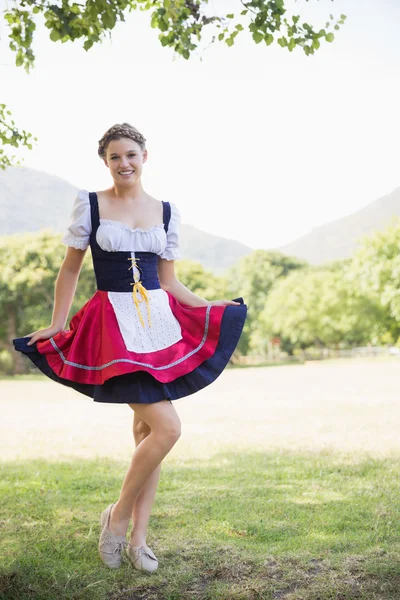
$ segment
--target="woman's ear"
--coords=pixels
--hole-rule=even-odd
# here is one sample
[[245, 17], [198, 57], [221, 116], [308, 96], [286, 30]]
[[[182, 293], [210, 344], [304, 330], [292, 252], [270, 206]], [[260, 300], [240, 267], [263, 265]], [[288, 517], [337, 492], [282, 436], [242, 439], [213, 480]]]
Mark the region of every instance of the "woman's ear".
[[107, 167], [109, 166], [106, 158], [103, 158], [103, 160], [105, 164], [106, 168]]
[[146, 148], [143, 152], [143, 161], [141, 162], [145, 163], [146, 162], [148, 157], [147, 150]]

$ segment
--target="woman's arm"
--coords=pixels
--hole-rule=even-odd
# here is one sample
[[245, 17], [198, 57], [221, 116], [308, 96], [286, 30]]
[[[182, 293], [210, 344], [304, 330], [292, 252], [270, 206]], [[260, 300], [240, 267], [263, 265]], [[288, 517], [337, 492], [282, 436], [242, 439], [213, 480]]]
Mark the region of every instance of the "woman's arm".
[[180, 303], [195, 307], [199, 306], [220, 305], [224, 305], [228, 304], [233, 305], [239, 305], [239, 303], [234, 301], [228, 300], [209, 301], [196, 295], [192, 292], [178, 280], [175, 273], [174, 260], [163, 259], [159, 258], [158, 265], [158, 273], [161, 287], [175, 297]]
[[205, 306], [210, 305], [208, 301], [198, 296], [192, 292], [178, 280], [175, 273], [174, 260], [168, 260], [159, 258], [158, 267], [158, 271], [161, 288], [173, 295], [180, 303], [189, 305], [190, 306]]
[[65, 325], [74, 297], [79, 276], [82, 266], [84, 257], [87, 250], [82, 250], [72, 247], [68, 247], [65, 257], [59, 271], [55, 284], [54, 303], [52, 320], [51, 324], [59, 327], [63, 329]]
[[31, 345], [41, 339], [48, 339], [57, 333], [64, 329], [67, 318], [71, 307], [85, 254], [88, 249], [82, 250], [72, 247], [68, 247], [65, 257], [61, 266], [55, 283], [54, 302], [53, 312], [51, 324], [48, 328], [42, 329], [24, 336], [31, 338], [27, 345]]

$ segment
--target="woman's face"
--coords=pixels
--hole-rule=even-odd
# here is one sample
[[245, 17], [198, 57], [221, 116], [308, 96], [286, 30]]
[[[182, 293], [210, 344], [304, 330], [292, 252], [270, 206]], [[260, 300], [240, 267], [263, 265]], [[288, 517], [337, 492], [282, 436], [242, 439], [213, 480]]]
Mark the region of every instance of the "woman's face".
[[104, 161], [106, 165], [109, 169], [112, 177], [117, 185], [130, 185], [140, 180], [144, 163], [147, 159], [147, 150], [143, 151], [138, 143], [128, 138], [122, 138], [118, 140], [111, 140], [107, 146]]

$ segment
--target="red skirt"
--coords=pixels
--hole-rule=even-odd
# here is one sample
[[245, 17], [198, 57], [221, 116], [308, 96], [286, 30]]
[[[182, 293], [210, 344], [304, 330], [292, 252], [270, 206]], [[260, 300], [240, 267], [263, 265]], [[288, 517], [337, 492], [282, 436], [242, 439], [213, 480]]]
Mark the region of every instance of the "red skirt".
[[242, 305], [192, 307], [180, 303], [167, 292], [171, 310], [181, 328], [181, 339], [169, 347], [149, 353], [137, 353], [127, 350], [113, 307], [108, 299], [108, 292], [98, 290], [72, 318], [69, 325], [70, 329], [62, 331], [47, 340], [41, 340], [27, 347], [28, 338], [17, 338], [13, 340], [15, 349], [22, 352], [44, 373], [57, 382], [70, 386], [96, 400], [104, 402], [152, 402], [164, 399], [178, 399], [201, 389], [216, 379], [226, 366], [239, 340], [246, 317], [247, 308], [241, 298], [237, 299]]

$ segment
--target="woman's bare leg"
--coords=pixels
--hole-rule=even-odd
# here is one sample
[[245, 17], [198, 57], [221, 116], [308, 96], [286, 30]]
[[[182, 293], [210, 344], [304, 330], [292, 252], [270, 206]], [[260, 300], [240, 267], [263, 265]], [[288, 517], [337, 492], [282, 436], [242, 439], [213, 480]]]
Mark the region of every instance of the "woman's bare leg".
[[[161, 471], [161, 464], [159, 464], [150, 475], [139, 493], [134, 504], [132, 515], [132, 519], [133, 525], [130, 537], [130, 544], [133, 546], [140, 546], [146, 543], [146, 538], [149, 520], [156, 493], [157, 488]], [[139, 417], [137, 412], [134, 412], [133, 427], [133, 434], [136, 446], [137, 447], [142, 440], [150, 434], [151, 430], [145, 421]]]
[[146, 481], [172, 448], [181, 435], [181, 426], [179, 417], [172, 403], [168, 399], [150, 404], [134, 403], [130, 405], [140, 418], [146, 422], [151, 431], [138, 445], [133, 455], [130, 466], [124, 480], [118, 501], [114, 504], [110, 519], [110, 529], [114, 535], [126, 535], [135, 502]]

